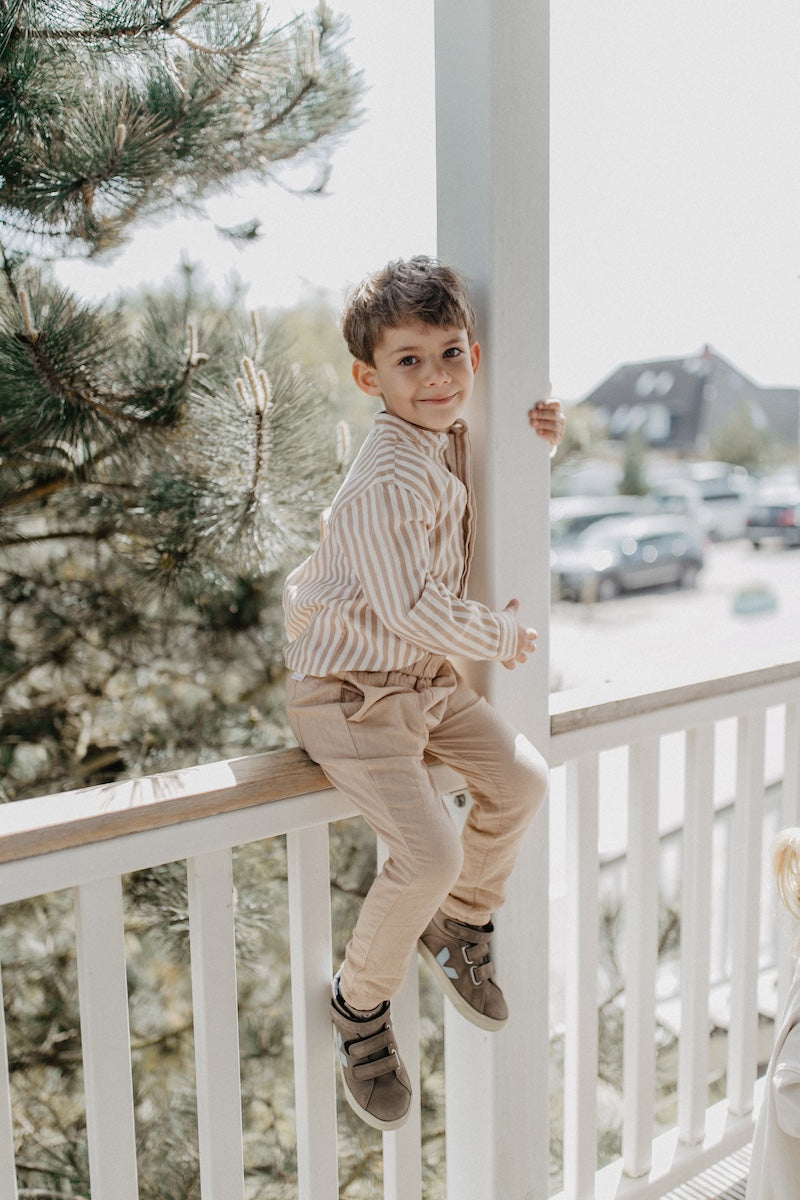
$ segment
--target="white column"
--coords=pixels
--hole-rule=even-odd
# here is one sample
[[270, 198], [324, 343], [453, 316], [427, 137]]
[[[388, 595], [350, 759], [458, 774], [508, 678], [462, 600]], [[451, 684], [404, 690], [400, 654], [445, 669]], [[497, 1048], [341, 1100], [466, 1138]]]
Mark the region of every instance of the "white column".
[[[510, 673], [495, 665], [475, 677], [493, 703], [546, 753], [548, 736], [549, 490], [548, 446], [529, 429], [527, 411], [548, 386], [548, 257], [549, 9], [546, 0], [435, 0], [437, 123], [438, 256], [464, 271], [472, 286], [484, 355], [468, 419], [475, 447], [480, 541], [469, 594], [498, 608], [517, 596], [524, 619], [537, 627], [541, 638], [534, 660]], [[548, 1097], [547, 816], [541, 811], [526, 837], [507, 903], [497, 922], [496, 953], [500, 979], [512, 1013], [506, 1030], [486, 1035], [447, 1013], [448, 1195], [464, 1200], [538, 1200], [548, 1192]]]

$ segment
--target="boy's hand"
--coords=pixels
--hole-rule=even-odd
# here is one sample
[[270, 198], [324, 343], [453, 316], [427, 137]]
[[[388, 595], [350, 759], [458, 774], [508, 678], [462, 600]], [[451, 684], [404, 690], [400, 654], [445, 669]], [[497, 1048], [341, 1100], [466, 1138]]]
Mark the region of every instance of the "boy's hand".
[[562, 441], [566, 427], [566, 421], [559, 400], [547, 398], [537, 402], [529, 411], [529, 420], [531, 427], [555, 449]]
[[[502, 661], [502, 665], [509, 670], [513, 670], [517, 662], [522, 663], [526, 661], [529, 655], [535, 651], [538, 635], [536, 631], [517, 622], [517, 650], [515, 656], [511, 659]], [[507, 605], [504, 611], [511, 612], [516, 616], [519, 606], [519, 600], [513, 599]]]

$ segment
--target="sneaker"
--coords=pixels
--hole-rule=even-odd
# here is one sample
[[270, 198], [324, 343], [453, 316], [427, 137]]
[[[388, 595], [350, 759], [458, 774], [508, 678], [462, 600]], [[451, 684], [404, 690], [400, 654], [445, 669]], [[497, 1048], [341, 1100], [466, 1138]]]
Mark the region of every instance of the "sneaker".
[[381, 1130], [392, 1130], [401, 1127], [407, 1121], [411, 1100], [411, 1084], [398, 1052], [393, 1033], [389, 1000], [381, 1007], [376, 1015], [366, 1019], [356, 1019], [346, 1012], [340, 999], [334, 998], [331, 1002], [337, 1056], [341, 1064], [345, 1098], [350, 1106], [368, 1125]]
[[446, 916], [440, 909], [419, 938], [418, 950], [433, 971], [437, 983], [459, 1012], [478, 1027], [487, 1030], [495, 1030], [504, 1026], [508, 1018], [508, 1009], [501, 990], [493, 980], [494, 966], [490, 957], [490, 944], [493, 927], [491, 923], [482, 928], [476, 928]]

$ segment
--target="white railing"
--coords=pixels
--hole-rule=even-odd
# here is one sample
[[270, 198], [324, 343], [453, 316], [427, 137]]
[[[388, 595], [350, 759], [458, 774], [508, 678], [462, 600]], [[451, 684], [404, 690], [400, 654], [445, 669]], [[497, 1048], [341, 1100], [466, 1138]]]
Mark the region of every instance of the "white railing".
[[[657, 1198], [750, 1140], [757, 1066], [759, 954], [766, 780], [782, 779], [781, 824], [800, 823], [800, 747], [799, 663], [791, 664], [619, 701], [575, 707], [567, 695], [553, 697], [551, 763], [562, 768], [565, 893], [564, 948], [564, 1200]], [[617, 809], [627, 815], [624, 944], [625, 977], [621, 1156], [597, 1173], [597, 1008], [599, 837]], [[683, 829], [680, 898], [680, 1026], [676, 1122], [659, 1133], [655, 1107], [660, 813], [680, 796]], [[709, 1107], [708, 1088], [711, 931], [717, 918], [713, 895], [730, 897], [729, 945], [730, 969], [726, 1098]], [[715, 806], [727, 797], [735, 802], [729, 862], [715, 863], [711, 852]], [[725, 872], [725, 887], [713, 889], [715, 873]], [[779, 960], [789, 966], [787, 947]], [[553, 805], [558, 805], [555, 771]]]
[[[564, 1113], [563, 1200], [656, 1198], [749, 1140], [757, 1065], [756, 1040], [765, 773], [782, 780], [783, 823], [800, 823], [800, 662], [764, 670], [625, 700], [575, 704], [575, 697], [553, 697], [552, 738], [553, 895], [565, 899], [556, 963], [563, 962]], [[0, 904], [70, 888], [75, 896], [77, 959], [92, 1200], [138, 1200], [137, 1169], [122, 899], [122, 875], [161, 863], [187, 860], [199, 1147], [203, 1200], [245, 1200], [231, 849], [282, 834], [287, 834], [298, 1183], [299, 1200], [334, 1200], [338, 1195], [335, 1078], [327, 1005], [331, 957], [328, 825], [354, 811], [299, 751], [288, 750], [7, 805], [0, 809]], [[598, 1013], [598, 889], [605, 828], [621, 804], [626, 808], [624, 1112], [620, 1159], [597, 1170]], [[679, 1073], [675, 1127], [660, 1131], [655, 1106], [660, 806], [679, 789], [683, 826]], [[730, 985], [726, 1099], [709, 1106], [707, 1082], [711, 936], [716, 892], [710, 870], [714, 807], [731, 782], [734, 816], [731, 858]], [[417, 1100], [408, 1126], [383, 1138], [385, 1200], [421, 1200], [420, 1112]], [[0, 1023], [0, 1195], [17, 1200], [13, 1117], [5, 1029]], [[401, 1044], [410, 1050], [418, 1043], [417, 991], [410, 981], [395, 1006]], [[448, 1157], [470, 1137], [469, 1120], [456, 1105], [447, 1123]], [[538, 1037], [550, 1038], [548, 1013], [533, 1012]], [[531, 912], [534, 938], [549, 925], [550, 913]], [[480, 1200], [541, 1200], [529, 1188], [515, 1195]], [[406, 1052], [407, 1067], [417, 1073], [417, 1055]], [[439, 783], [445, 792], [455, 781], [442, 774]]]

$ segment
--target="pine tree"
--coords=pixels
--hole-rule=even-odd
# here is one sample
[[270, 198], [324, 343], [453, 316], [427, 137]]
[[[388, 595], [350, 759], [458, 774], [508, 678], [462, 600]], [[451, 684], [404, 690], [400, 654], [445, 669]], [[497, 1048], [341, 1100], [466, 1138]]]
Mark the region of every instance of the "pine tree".
[[[331, 150], [357, 119], [361, 82], [342, 49], [344, 26], [322, 3], [313, 15], [273, 30], [262, 8], [246, 0], [0, 0], [0, 551], [0, 696], [4, 703], [0, 740], [0, 765], [10, 768], [6, 798], [171, 766], [230, 751], [219, 704], [214, 728], [196, 689], [181, 710], [171, 695], [160, 716], [127, 710], [125, 727], [111, 728], [97, 714], [120, 698], [124, 676], [157, 659], [195, 683], [204, 643], [229, 657], [225, 639], [245, 636], [267, 683], [277, 665], [275, 590], [286, 564], [303, 554], [346, 453], [327, 416], [324, 389], [300, 372], [268, 323], [244, 311], [240, 296], [221, 301], [204, 294], [190, 268], [167, 290], [105, 305], [89, 304], [56, 281], [51, 264], [61, 256], [109, 257], [147, 220], [177, 210], [201, 211], [206, 200], [248, 180], [273, 180], [294, 159], [315, 161], [322, 189]], [[227, 234], [247, 238], [255, 228], [227, 230]]]
[[[202, 284], [200, 270], [186, 264], [162, 291], [145, 290], [108, 304], [90, 304], [58, 283], [52, 264], [65, 255], [107, 259], [147, 221], [178, 209], [201, 213], [206, 200], [251, 179], [274, 180], [295, 159], [316, 163], [315, 191], [323, 189], [331, 152], [357, 119], [361, 84], [343, 51], [344, 26], [325, 6], [276, 30], [252, 0], [0, 0], [0, 800], [87, 784], [265, 748], [284, 737], [280, 711], [270, 711], [270, 682], [280, 670], [279, 590], [286, 566], [305, 552], [349, 451], [330, 418], [325, 372], [304, 373], [276, 323], [246, 311], [239, 292], [220, 298]], [[21, 1194], [89, 1196], [69, 895], [4, 908], [0, 944], [17, 1127]], [[126, 880], [127, 927], [133, 944], [128, 962], [142, 1200], [192, 1200], [199, 1195], [186, 957], [186, 879], [179, 863]], [[236, 855], [248, 1194], [273, 1197], [293, 1172], [291, 1138], [275, 1115], [292, 1108], [282, 926], [269, 915], [281, 906], [285, 869], [276, 841]], [[255, 224], [224, 231], [233, 239], [256, 236]]]

